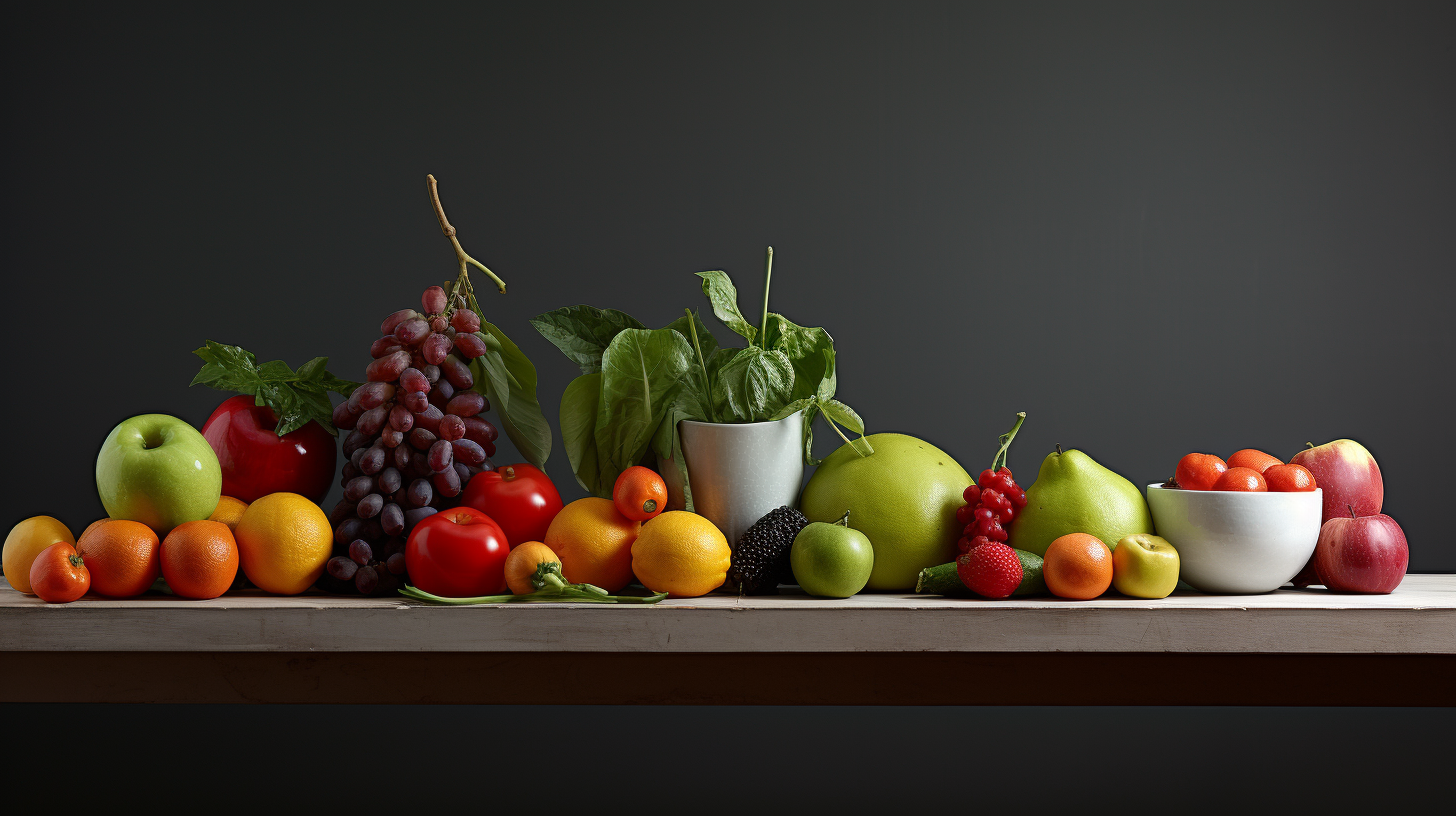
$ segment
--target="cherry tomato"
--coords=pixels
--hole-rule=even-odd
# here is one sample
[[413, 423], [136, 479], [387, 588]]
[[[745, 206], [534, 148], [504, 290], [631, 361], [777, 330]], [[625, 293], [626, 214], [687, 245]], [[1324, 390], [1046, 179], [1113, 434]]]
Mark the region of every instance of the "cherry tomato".
[[29, 574], [32, 592], [46, 603], [68, 603], [82, 597], [89, 589], [91, 581], [89, 571], [73, 545], [63, 541], [53, 544], [41, 551], [32, 563]]
[[1300, 465], [1294, 464], [1282, 464], [1272, 466], [1265, 470], [1262, 474], [1266, 481], [1268, 490], [1272, 492], [1306, 492], [1315, 490], [1317, 486], [1314, 476], [1309, 470]]
[[621, 473], [615, 483], [613, 491], [613, 501], [619, 513], [633, 521], [647, 521], [661, 513], [665, 508], [668, 496], [665, 482], [660, 475], [648, 468], [639, 466], [628, 467]]
[[1237, 467], [1229, 469], [1219, 477], [1212, 489], [1219, 491], [1257, 492], [1267, 492], [1267, 484], [1263, 476], [1255, 469], [1243, 467]]
[[1242, 467], [1253, 469], [1263, 474], [1270, 467], [1283, 464], [1282, 460], [1269, 454], [1253, 449], [1242, 449], [1230, 456], [1226, 462], [1229, 468]]
[[510, 547], [529, 541], [542, 541], [551, 522], [564, 505], [559, 493], [546, 473], [529, 464], [519, 463], [480, 473], [469, 480], [460, 502], [487, 515], [499, 525]]
[[405, 550], [406, 568], [412, 584], [423, 591], [444, 597], [468, 597], [502, 594], [507, 590], [504, 567], [509, 551], [505, 534], [490, 517], [476, 509], [462, 506], [438, 512], [419, 522], [409, 535]]
[[1229, 468], [1221, 458], [1210, 454], [1190, 453], [1181, 458], [1176, 469], [1174, 479], [1180, 488], [1195, 490], [1210, 490], [1219, 479]]

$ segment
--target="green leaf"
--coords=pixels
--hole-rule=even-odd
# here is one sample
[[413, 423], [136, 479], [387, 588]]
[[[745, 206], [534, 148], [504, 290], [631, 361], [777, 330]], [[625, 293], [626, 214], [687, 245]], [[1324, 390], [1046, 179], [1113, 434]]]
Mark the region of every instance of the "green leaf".
[[783, 352], [750, 346], [739, 351], [717, 371], [713, 383], [713, 399], [715, 408], [721, 416], [730, 416], [740, 422], [761, 421], [771, 416], [792, 400], [794, 374], [791, 362]]
[[578, 377], [571, 381], [563, 392], [559, 412], [562, 441], [568, 459], [579, 484], [591, 494], [600, 496], [601, 486], [599, 459], [594, 435], [599, 406], [602, 376], [601, 372], [592, 372]]
[[293, 371], [287, 364], [280, 360], [274, 360], [265, 363], [258, 367], [258, 375], [265, 380], [276, 381], [286, 381], [296, 379]]
[[849, 443], [863, 455], [868, 455], [874, 452], [872, 446], [864, 436], [864, 424], [862, 418], [849, 406], [837, 400], [830, 399], [821, 403], [821, 407], [827, 419], [834, 423], [841, 425], [860, 435], [860, 438]]
[[[769, 313], [764, 348], [782, 350], [793, 363], [795, 374], [794, 397], [799, 398], [818, 395], [825, 399], [833, 396], [836, 386], [833, 380], [832, 358], [826, 358], [825, 353], [834, 354], [833, 338], [821, 327], [802, 327], [775, 313]], [[827, 395], [823, 394], [825, 377], [831, 378]]]
[[825, 362], [824, 373], [821, 377], [817, 389], [816, 396], [821, 403], [832, 399], [837, 389], [837, 381], [835, 351], [831, 348], [822, 351]]
[[600, 372], [602, 353], [619, 332], [628, 328], [646, 329], [645, 325], [625, 313], [610, 309], [604, 310], [585, 305], [576, 305], [547, 312], [530, 319], [531, 324], [544, 337], [555, 345], [585, 373]]
[[692, 491], [677, 425], [683, 420], [709, 421], [705, 407], [701, 401], [701, 395], [688, 388], [680, 390], [653, 439], [653, 451], [661, 458], [671, 460], [673, 467], [677, 468], [683, 488], [685, 509], [691, 512], [695, 510]]
[[552, 440], [550, 426], [542, 414], [536, 392], [537, 376], [535, 368], [527, 356], [496, 325], [481, 319], [482, 339], [486, 333], [500, 344], [498, 351], [493, 348], [470, 363], [477, 376], [475, 389], [485, 394], [491, 401], [504, 430], [521, 455], [538, 468], [543, 468], [551, 450]]
[[[718, 348], [718, 342], [696, 312], [692, 313], [692, 323], [696, 330], [698, 342], [705, 362]], [[692, 345], [693, 337], [689, 327], [689, 317], [685, 315], [668, 324], [665, 328], [669, 328], [679, 332]]]
[[817, 397], [810, 397], [796, 400], [778, 411], [769, 419], [774, 420], [783, 419], [799, 411], [803, 411], [802, 432], [805, 464], [812, 466], [820, 464], [820, 460], [813, 456], [812, 447], [813, 436], [812, 427], [813, 420], [819, 411], [819, 401]]
[[677, 331], [665, 328], [654, 330], [630, 329], [622, 331], [609, 345], [603, 356], [601, 400], [594, 430], [602, 472], [612, 476], [641, 461], [678, 393], [695, 356], [689, 342]]
[[315, 357], [304, 364], [297, 370], [297, 376], [300, 381], [315, 381], [322, 375], [326, 375], [327, 357]]
[[716, 316], [729, 329], [743, 337], [752, 345], [759, 331], [745, 319], [738, 308], [736, 289], [725, 272], [719, 271], [709, 271], [697, 273], [703, 281], [702, 288], [709, 301]]

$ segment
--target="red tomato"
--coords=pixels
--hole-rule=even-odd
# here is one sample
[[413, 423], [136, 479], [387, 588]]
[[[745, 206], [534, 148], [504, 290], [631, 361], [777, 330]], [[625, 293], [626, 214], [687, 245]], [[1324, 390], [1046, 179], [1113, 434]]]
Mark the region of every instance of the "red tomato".
[[1181, 458], [1177, 466], [1174, 478], [1180, 488], [1195, 490], [1210, 490], [1223, 474], [1228, 470], [1228, 465], [1220, 458], [1212, 454], [1190, 453]]
[[89, 571], [73, 545], [63, 541], [50, 545], [39, 554], [32, 563], [29, 575], [33, 594], [48, 603], [68, 603], [82, 597], [89, 589], [91, 581]]
[[480, 473], [470, 479], [461, 499], [462, 504], [481, 511], [499, 524], [510, 547], [529, 541], [543, 541], [548, 527], [563, 506], [560, 495], [547, 475], [531, 464], [519, 463]]
[[281, 437], [276, 434], [277, 420], [271, 408], [256, 405], [253, 396], [241, 395], [227, 399], [217, 407], [201, 430], [217, 456], [222, 470], [222, 493], [249, 503], [273, 492], [293, 492], [321, 503], [336, 476], [337, 441], [321, 425], [311, 422]]
[[1217, 491], [1262, 492], [1267, 492], [1267, 484], [1263, 476], [1255, 469], [1244, 467], [1229, 468], [1217, 481], [1212, 489]]
[[492, 518], [471, 507], [458, 507], [436, 513], [419, 522], [409, 535], [405, 550], [406, 568], [412, 584], [423, 591], [444, 597], [471, 597], [507, 593], [504, 565], [509, 552], [506, 536]]
[[1317, 485], [1315, 479], [1308, 469], [1296, 464], [1271, 466], [1263, 472], [1269, 491], [1274, 492], [1304, 492], [1316, 490]]

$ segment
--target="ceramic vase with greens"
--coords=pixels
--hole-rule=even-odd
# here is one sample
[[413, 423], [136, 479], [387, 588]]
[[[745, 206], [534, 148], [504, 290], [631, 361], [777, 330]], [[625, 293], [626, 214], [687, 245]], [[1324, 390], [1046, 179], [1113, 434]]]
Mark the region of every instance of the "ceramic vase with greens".
[[[802, 428], [795, 443], [798, 476], [789, 497], [796, 491], [804, 463], [815, 464], [811, 451], [813, 418], [822, 412], [836, 433], [845, 438], [841, 425], [860, 435], [855, 449], [870, 454], [859, 415], [834, 397], [837, 386], [833, 340], [823, 328], [800, 326], [767, 309], [773, 255], [770, 247], [766, 266], [763, 307], [757, 327], [738, 308], [736, 289], [725, 271], [700, 272], [702, 289], [719, 321], [747, 341], [746, 347], [722, 347], [693, 309], [663, 328], [651, 329], [623, 312], [580, 305], [549, 311], [531, 320], [534, 327], [583, 370], [564, 391], [559, 414], [563, 443], [578, 482], [593, 495], [610, 496], [618, 474], [635, 464], [656, 467], [659, 459], [672, 462], [682, 483], [685, 508], [702, 512], [693, 499], [694, 480], [715, 485], [714, 508], [733, 508], [707, 516], [722, 528], [746, 513], [747, 489], [734, 496], [735, 475], [713, 472], [705, 442], [694, 468], [694, 452], [684, 441], [709, 435], [680, 433], [682, 421], [718, 424], [769, 423], [797, 414]], [[713, 460], [739, 468], [757, 458], [765, 468], [783, 469], [783, 457], [772, 451], [739, 451], [728, 457], [732, 438], [715, 435]], [[782, 445], [783, 434], [738, 434], [742, 440], [776, 440], [765, 444]], [[731, 543], [737, 536], [724, 530]]]

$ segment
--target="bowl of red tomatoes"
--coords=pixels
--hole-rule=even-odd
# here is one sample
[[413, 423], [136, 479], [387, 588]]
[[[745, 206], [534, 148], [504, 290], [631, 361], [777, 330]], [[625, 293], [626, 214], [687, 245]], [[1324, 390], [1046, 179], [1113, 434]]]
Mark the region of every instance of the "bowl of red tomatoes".
[[1174, 545], [1180, 556], [1180, 579], [1202, 592], [1228, 594], [1255, 594], [1273, 591], [1291, 580], [1309, 560], [1318, 539], [1322, 518], [1322, 492], [1308, 471], [1257, 451], [1243, 450], [1224, 460], [1211, 454], [1187, 454], [1179, 463], [1173, 479], [1166, 483], [1148, 485], [1146, 495], [1157, 533]]

